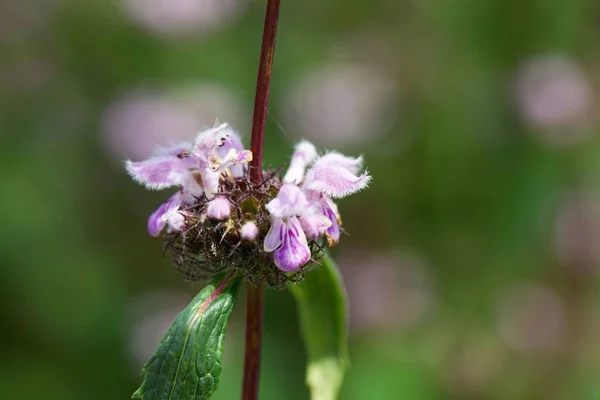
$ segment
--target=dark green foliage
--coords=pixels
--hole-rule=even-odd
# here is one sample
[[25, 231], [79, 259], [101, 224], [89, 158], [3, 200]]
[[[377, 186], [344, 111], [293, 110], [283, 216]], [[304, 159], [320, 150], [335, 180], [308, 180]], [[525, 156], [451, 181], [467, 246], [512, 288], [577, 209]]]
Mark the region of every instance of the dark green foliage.
[[214, 392], [218, 385], [222, 367], [223, 346], [227, 324], [236, 300], [240, 285], [240, 279], [228, 277], [224, 279], [216, 279], [202, 290], [194, 299], [176, 318], [163, 338], [156, 352], [143, 368], [144, 380], [141, 386], [133, 395], [133, 399], [154, 400], [174, 400], [178, 399], [195, 400], [208, 399]]

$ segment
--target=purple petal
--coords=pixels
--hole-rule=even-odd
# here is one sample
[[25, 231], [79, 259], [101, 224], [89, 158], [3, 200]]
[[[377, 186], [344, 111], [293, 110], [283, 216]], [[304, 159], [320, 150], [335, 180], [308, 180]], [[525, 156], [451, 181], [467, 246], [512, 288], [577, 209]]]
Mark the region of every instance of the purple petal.
[[310, 212], [298, 218], [301, 226], [303, 230], [308, 238], [313, 239], [320, 237], [330, 228], [332, 224], [329, 218], [322, 214], [315, 212]]
[[165, 146], [156, 146], [152, 156], [180, 156], [191, 148], [191, 144], [188, 142], [179, 142], [177, 143], [172, 143]]
[[292, 216], [286, 224], [285, 233], [283, 239], [283, 244], [274, 253], [274, 261], [278, 268], [286, 272], [293, 272], [308, 262], [310, 258], [310, 250], [307, 244], [306, 238], [296, 218]]
[[337, 166], [325, 166], [315, 164], [308, 173], [305, 183], [305, 189], [311, 190], [325, 194], [333, 197], [342, 198], [359, 191], [367, 187], [371, 179], [367, 172], [357, 176], [346, 168]]
[[166, 219], [162, 217], [166, 212], [167, 207], [167, 203], [163, 203], [154, 213], [152, 213], [148, 220], [147, 224], [147, 228], [150, 235], [155, 237], [158, 236], [166, 224]]
[[182, 194], [181, 191], [177, 191], [168, 201], [164, 203], [149, 217], [147, 225], [149, 234], [152, 236], [158, 236], [168, 222], [172, 219], [176, 222], [174, 228], [181, 228], [181, 224], [178, 223], [180, 219], [183, 220], [183, 216], [179, 215], [182, 218], [178, 218], [175, 214], [178, 214], [177, 210], [181, 207]]
[[301, 183], [304, 178], [305, 171], [308, 164], [309, 164], [316, 158], [317, 154], [316, 148], [309, 141], [302, 141], [296, 145], [290, 166], [284, 177], [284, 182], [297, 184]]
[[283, 242], [283, 238], [286, 228], [283, 222], [280, 218], [274, 218], [272, 222], [271, 226], [265, 238], [264, 243], [264, 252], [272, 252], [281, 246]]
[[333, 215], [330, 214], [328, 217], [331, 222], [331, 226], [327, 229], [326, 233], [328, 240], [330, 246], [331, 246], [338, 243], [339, 242], [340, 234], [340, 229], [339, 224], [337, 218]]
[[270, 201], [266, 206], [267, 210], [271, 213], [271, 215], [277, 218], [285, 218], [303, 214], [309, 206], [309, 203], [305, 195], [300, 188], [292, 184], [284, 184], [281, 188], [276, 198]]
[[[176, 147], [178, 148], [173, 147], [171, 155], [177, 157], [184, 164], [186, 168], [191, 169], [197, 168], [198, 160], [194, 157], [193, 157], [189, 151], [190, 145], [186, 143], [188, 145], [186, 148]], [[169, 150], [169, 148], [165, 148], [165, 152]], [[157, 150], [160, 151], [162, 150]]]
[[193, 177], [191, 173], [179, 158], [172, 156], [157, 156], [141, 162], [126, 161], [126, 169], [133, 179], [140, 183], [145, 185], [148, 189], [155, 190], [164, 189], [173, 186], [184, 186], [190, 179], [193, 180]]
[[252, 160], [253, 155], [251, 151], [247, 150], [242, 150], [244, 151], [239, 152], [236, 159], [233, 161], [235, 165], [236, 164], [246, 163]]
[[356, 158], [344, 156], [343, 154], [336, 152], [329, 152], [318, 159], [315, 164], [318, 168], [323, 167], [338, 167], [343, 168], [356, 175], [360, 170], [363, 160], [362, 156]]
[[322, 209], [323, 213], [329, 220], [331, 224], [326, 231], [329, 246], [339, 243], [340, 233], [340, 229], [338, 219], [338, 215], [335, 204], [330, 200], [326, 198], [323, 198], [322, 203]]
[[176, 157], [188, 168], [197, 168], [197, 164], [198, 162], [196, 158], [191, 156], [190, 151], [192, 145], [188, 142], [177, 142], [179, 143], [174, 143], [164, 146], [157, 146], [153, 152], [153, 156], [171, 156]]
[[234, 149], [238, 152], [244, 150], [243, 144], [238, 134], [229, 128], [223, 130], [227, 133], [229, 140], [217, 149], [218, 155], [222, 158], [224, 158], [230, 149]]

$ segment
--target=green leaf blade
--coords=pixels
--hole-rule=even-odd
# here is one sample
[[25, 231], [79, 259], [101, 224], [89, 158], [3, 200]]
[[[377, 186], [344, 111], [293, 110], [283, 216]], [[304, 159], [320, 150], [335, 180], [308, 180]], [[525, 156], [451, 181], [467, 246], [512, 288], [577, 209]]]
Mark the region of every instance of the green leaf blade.
[[336, 399], [349, 363], [347, 343], [348, 337], [348, 327], [346, 297], [342, 281], [337, 266], [327, 253], [321, 260], [321, 265], [307, 274], [303, 283], [288, 286], [296, 301], [299, 315], [301, 334], [305, 345], [308, 358], [306, 381], [310, 389], [312, 400], [331, 400]]
[[165, 334], [157, 350], [143, 368], [144, 379], [140, 388], [133, 394], [132, 398], [147, 400], [169, 400], [186, 399], [195, 400], [208, 399], [217, 388], [222, 367], [223, 346], [227, 324], [236, 301], [240, 286], [241, 280], [229, 277], [221, 280], [216, 279], [204, 288], [176, 318]]

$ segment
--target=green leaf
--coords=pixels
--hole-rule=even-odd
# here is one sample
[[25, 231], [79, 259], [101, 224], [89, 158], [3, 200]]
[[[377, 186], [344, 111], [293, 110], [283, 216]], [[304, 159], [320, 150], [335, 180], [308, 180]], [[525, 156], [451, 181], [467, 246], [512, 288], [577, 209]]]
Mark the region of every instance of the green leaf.
[[228, 277], [224, 279], [216, 279], [203, 289], [177, 317], [167, 331], [155, 353], [143, 368], [144, 379], [140, 388], [133, 394], [132, 398], [147, 400], [176, 400], [180, 399], [191, 400], [208, 399], [217, 388], [222, 368], [223, 343], [227, 324], [236, 300], [240, 285], [240, 279]]
[[310, 388], [312, 400], [332, 400], [336, 398], [342, 383], [344, 374], [349, 363], [347, 345], [347, 312], [345, 291], [336, 265], [327, 253], [321, 260], [321, 265], [307, 274], [303, 282], [289, 287], [296, 300], [300, 321], [300, 327], [308, 358], [306, 382]]

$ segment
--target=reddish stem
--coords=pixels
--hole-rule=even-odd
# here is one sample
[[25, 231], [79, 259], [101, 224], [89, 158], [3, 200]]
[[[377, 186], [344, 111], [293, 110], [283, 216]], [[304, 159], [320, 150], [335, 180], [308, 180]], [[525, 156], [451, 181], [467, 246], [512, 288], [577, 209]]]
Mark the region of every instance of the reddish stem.
[[262, 158], [264, 137], [271, 76], [275, 45], [275, 39], [279, 14], [280, 0], [268, 0], [267, 4], [263, 34], [256, 89], [253, 118], [250, 150], [253, 152], [253, 159], [250, 164], [250, 179], [256, 183], [262, 181]]
[[249, 283], [247, 284], [247, 300], [245, 346], [244, 373], [242, 389], [242, 400], [254, 400], [258, 399], [260, 375], [261, 352], [262, 340], [262, 332], [264, 301], [264, 287], [256, 287]]
[[[253, 159], [250, 165], [250, 181], [258, 185], [262, 180], [262, 157], [270, 83], [275, 45], [275, 39], [279, 14], [280, 0], [268, 0], [267, 4], [258, 73], [253, 117], [251, 143], [250, 149], [253, 154]], [[242, 400], [258, 400], [260, 373], [264, 300], [264, 286], [256, 287], [248, 282], [247, 291], [244, 373], [242, 388]]]

